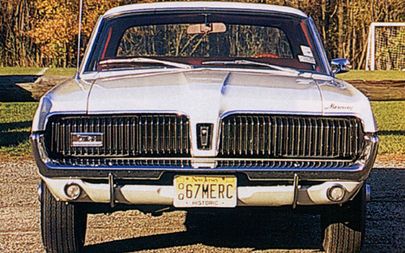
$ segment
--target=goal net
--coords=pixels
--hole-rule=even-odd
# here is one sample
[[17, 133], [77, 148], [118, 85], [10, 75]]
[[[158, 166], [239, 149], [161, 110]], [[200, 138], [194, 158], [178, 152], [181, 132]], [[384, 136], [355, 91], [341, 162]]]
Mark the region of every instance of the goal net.
[[401, 22], [399, 23], [371, 23], [369, 31], [366, 63], [366, 70], [405, 70], [405, 22]]

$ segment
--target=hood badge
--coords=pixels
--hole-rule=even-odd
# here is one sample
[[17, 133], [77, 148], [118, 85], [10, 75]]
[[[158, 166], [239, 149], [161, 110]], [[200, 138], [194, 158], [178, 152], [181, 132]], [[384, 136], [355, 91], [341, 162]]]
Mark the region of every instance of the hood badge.
[[353, 107], [348, 105], [340, 105], [332, 103], [330, 105], [325, 107], [325, 110], [353, 110]]
[[71, 147], [102, 147], [103, 145], [103, 133], [95, 132], [72, 132], [70, 138], [71, 136]]
[[203, 150], [210, 150], [212, 146], [212, 136], [213, 124], [209, 124], [203, 123], [205, 124], [197, 124], [197, 145], [198, 149]]

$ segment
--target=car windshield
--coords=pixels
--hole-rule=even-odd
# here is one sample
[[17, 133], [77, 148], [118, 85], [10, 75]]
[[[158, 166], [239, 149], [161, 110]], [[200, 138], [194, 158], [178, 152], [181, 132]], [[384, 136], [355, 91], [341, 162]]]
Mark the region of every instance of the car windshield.
[[101, 27], [88, 62], [85, 71], [97, 71], [131, 69], [158, 68], [250, 68], [259, 69], [311, 71], [325, 74], [325, 68], [319, 58], [319, 52], [314, 46], [313, 35], [310, 31], [307, 18], [284, 14], [258, 14], [222, 12], [198, 12], [194, 11], [186, 13], [163, 13], [150, 15], [128, 14], [118, 17], [106, 18], [101, 22]]

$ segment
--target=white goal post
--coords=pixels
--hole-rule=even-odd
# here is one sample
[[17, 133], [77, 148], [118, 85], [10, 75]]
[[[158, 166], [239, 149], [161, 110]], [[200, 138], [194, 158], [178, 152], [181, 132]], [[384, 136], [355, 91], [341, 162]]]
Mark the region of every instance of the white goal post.
[[366, 70], [405, 70], [405, 22], [375, 22], [370, 25], [368, 38], [366, 64]]

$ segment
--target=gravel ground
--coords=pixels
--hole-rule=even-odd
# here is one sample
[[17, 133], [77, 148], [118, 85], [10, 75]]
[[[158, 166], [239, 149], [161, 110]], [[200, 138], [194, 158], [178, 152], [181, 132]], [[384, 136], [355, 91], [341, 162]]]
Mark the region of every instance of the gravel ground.
[[[136, 251], [153, 252], [307, 252], [318, 252], [321, 244], [319, 236], [319, 217], [311, 215], [299, 214], [292, 216], [286, 213], [274, 215], [269, 214], [266, 219], [259, 222], [257, 218], [244, 216], [237, 219], [233, 216], [219, 218], [219, 225], [210, 225], [208, 230], [199, 228], [187, 232], [184, 224], [186, 213], [182, 211], [167, 213], [159, 217], [154, 217], [135, 211], [117, 212], [111, 215], [90, 215], [88, 222], [88, 230], [85, 252], [132, 252]], [[18, 161], [14, 162], [0, 161], [0, 182], [2, 186], [0, 190], [0, 252], [43, 252], [40, 236], [39, 225], [39, 204], [37, 200], [36, 187], [38, 180], [34, 163], [30, 161]], [[372, 199], [368, 206], [366, 242], [364, 252], [405, 252], [405, 169], [386, 169], [374, 169], [369, 181], [372, 188]]]

